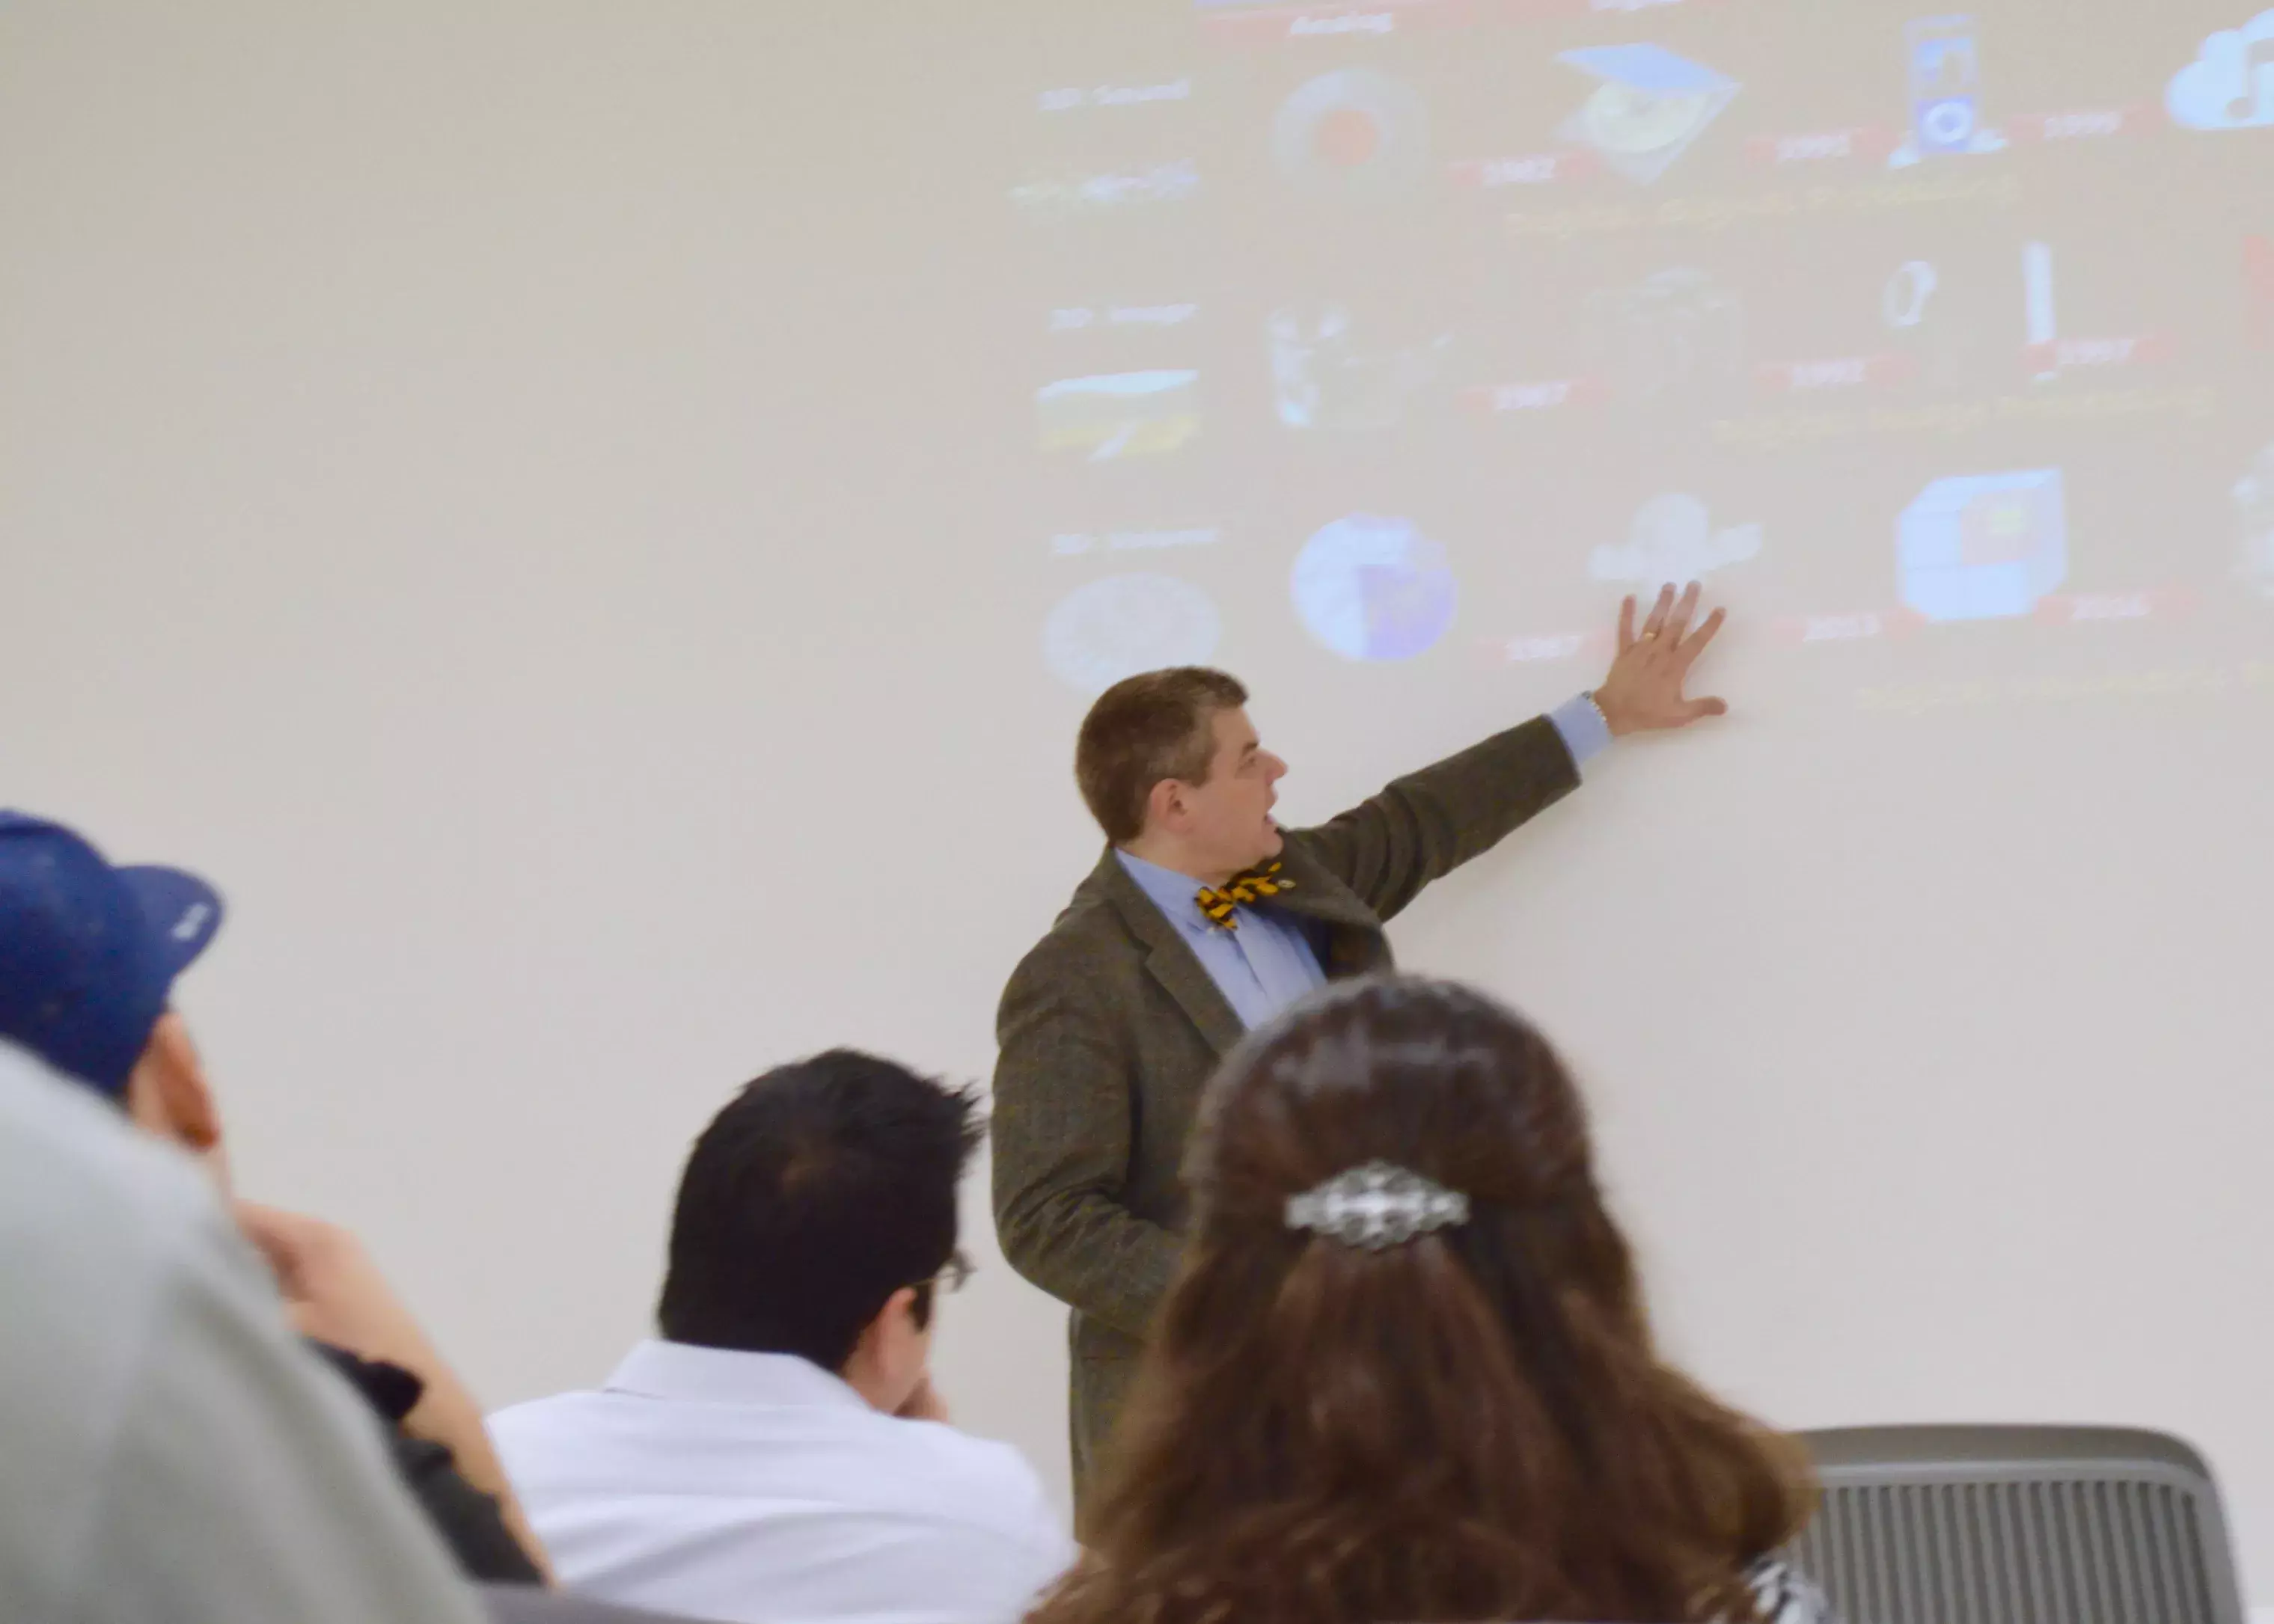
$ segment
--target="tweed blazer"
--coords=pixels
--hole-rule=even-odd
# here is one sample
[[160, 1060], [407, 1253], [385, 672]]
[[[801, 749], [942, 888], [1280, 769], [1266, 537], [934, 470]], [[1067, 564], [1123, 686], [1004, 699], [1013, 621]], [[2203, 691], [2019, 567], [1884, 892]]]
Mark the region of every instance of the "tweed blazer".
[[[1148, 1324], [1177, 1268], [1186, 1207], [1179, 1171], [1201, 1092], [1223, 1056], [1244, 1036], [1244, 1026], [1190, 947], [1108, 850], [1047, 934], [1013, 973], [998, 1010], [993, 1117], [993, 1200], [1001, 1247], [1019, 1273], [1071, 1306], [1071, 1419], [1077, 1494], [1086, 1488], [1126, 1394]], [[1389, 968], [1392, 957], [1382, 928], [1430, 883], [1482, 853], [1578, 785], [1577, 769], [1553, 724], [1542, 717], [1390, 784], [1382, 793], [1318, 828], [1287, 831], [1281, 861], [1292, 887], [1268, 903], [1313, 924], [1326, 974], [1337, 979]]]

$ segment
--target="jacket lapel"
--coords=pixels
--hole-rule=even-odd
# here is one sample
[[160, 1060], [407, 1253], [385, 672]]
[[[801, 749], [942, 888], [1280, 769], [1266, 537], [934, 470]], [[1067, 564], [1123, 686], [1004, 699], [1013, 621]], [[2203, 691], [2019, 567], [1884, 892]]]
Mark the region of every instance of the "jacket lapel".
[[1271, 899], [1272, 906], [1336, 928], [1360, 931], [1379, 938], [1383, 929], [1380, 919], [1347, 886], [1313, 859], [1299, 837], [1291, 834], [1284, 842], [1281, 860], [1289, 888]]
[[1344, 883], [1312, 859], [1299, 833], [1289, 835], [1282, 859], [1291, 888], [1272, 899], [1273, 905], [1323, 927], [1322, 967], [1330, 980], [1388, 971], [1393, 967], [1393, 959], [1380, 919]]
[[1092, 876], [1146, 951], [1148, 974], [1170, 994], [1219, 1057], [1229, 1052], [1246, 1034], [1243, 1023], [1181, 935], [1132, 878], [1110, 846]]

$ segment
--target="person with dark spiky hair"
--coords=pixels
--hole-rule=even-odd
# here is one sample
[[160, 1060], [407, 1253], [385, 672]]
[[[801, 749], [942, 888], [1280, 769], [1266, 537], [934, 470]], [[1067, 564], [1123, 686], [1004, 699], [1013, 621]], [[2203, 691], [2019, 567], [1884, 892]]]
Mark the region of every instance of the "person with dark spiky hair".
[[1004, 1624], [1066, 1568], [1074, 1550], [1035, 1471], [1013, 1448], [953, 1430], [930, 1372], [940, 1303], [969, 1273], [958, 1248], [958, 1186], [982, 1133], [975, 1091], [942, 1085], [885, 1059], [841, 1049], [773, 1070], [743, 1087], [697, 1139], [680, 1184], [654, 1338], [634, 1348], [599, 1391], [568, 1394], [508, 1409], [492, 1419], [501, 1454], [566, 1585], [620, 1605], [757, 1624]]

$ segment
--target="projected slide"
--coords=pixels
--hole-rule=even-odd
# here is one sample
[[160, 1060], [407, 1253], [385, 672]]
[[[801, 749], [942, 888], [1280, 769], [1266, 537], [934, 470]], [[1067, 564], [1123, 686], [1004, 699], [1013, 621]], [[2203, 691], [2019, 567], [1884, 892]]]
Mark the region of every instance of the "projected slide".
[[2203, 0], [2094, 11], [2018, 3], [1962, 11], [1789, 0], [1164, 0], [1072, 11], [1017, 60], [1015, 171], [1006, 177], [1003, 320], [1031, 377], [1033, 427], [1004, 437], [1043, 665], [1080, 690], [1171, 659], [1432, 669], [1457, 682], [1517, 664], [1568, 664], [1575, 686], [1599, 670], [1618, 596], [1700, 578], [1738, 614], [1773, 702], [1921, 712], [1943, 695], [2094, 700], [2172, 687], [2274, 686], [2274, 10]]

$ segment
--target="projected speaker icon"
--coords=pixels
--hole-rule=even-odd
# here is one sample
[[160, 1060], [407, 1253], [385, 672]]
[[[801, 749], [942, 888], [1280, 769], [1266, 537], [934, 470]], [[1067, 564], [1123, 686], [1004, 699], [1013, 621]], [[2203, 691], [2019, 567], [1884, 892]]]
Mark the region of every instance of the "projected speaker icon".
[[1390, 663], [1413, 658], [1433, 647], [1451, 626], [1457, 602], [1457, 584], [1442, 545], [1427, 538], [1409, 519], [1360, 513], [1349, 515], [1320, 530], [1306, 542], [1293, 568], [1290, 588], [1298, 616], [1314, 640], [1345, 660]]
[[2059, 469], [1943, 478], [1928, 485], [1898, 520], [1897, 555], [1901, 601], [1929, 621], [1946, 622], [2027, 616], [2066, 579], [2068, 567], [2065, 488]]
[[1736, 290], [1695, 267], [1675, 267], [1654, 274], [1638, 285], [1600, 289], [1587, 296], [1581, 328], [1587, 367], [1608, 380], [1619, 398], [1632, 402], [1698, 404], [1743, 387], [1746, 380], [1746, 323], [1743, 302]]
[[1285, 426], [1295, 430], [1379, 431], [1395, 427], [1404, 419], [1410, 403], [1436, 379], [1452, 335], [1444, 332], [1404, 344], [1367, 335], [1348, 308], [1338, 304], [1283, 307], [1272, 312], [1266, 324], [1277, 417]]

